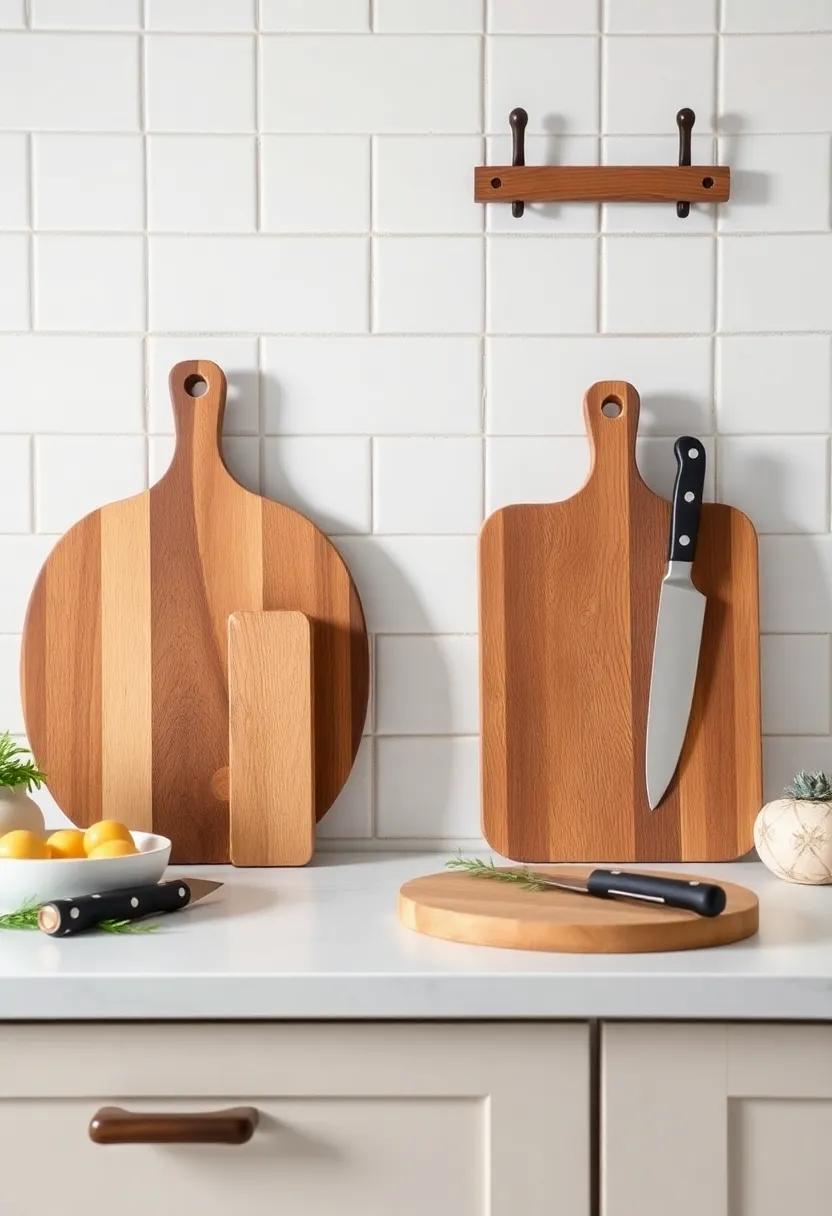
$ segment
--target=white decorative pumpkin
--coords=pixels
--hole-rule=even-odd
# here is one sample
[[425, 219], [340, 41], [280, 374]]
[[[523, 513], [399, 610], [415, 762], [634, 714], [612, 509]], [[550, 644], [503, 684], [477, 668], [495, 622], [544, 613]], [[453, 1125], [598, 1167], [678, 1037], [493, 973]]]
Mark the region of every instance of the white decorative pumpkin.
[[44, 834], [44, 820], [41, 810], [28, 793], [25, 785], [9, 786], [0, 785], [0, 837], [11, 830], [24, 829], [40, 835]]
[[757, 816], [754, 827], [755, 846], [761, 860], [777, 877], [791, 882], [816, 885], [832, 884], [832, 780], [823, 773], [809, 774], [801, 771], [795, 778], [793, 785], [787, 789], [786, 796], [766, 804]]

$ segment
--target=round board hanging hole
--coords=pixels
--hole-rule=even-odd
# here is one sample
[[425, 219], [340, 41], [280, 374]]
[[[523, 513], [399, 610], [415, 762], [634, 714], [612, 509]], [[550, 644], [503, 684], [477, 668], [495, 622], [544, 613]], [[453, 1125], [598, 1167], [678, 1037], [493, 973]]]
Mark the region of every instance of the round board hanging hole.
[[613, 419], [619, 417], [622, 413], [623, 408], [621, 401], [614, 397], [608, 397], [601, 403], [601, 412], [605, 417]]
[[705, 189], [709, 189], [713, 187], [714, 183], [714, 179], [709, 176], [705, 176], [702, 180], [702, 185]]
[[191, 398], [199, 398], [206, 394], [208, 390], [208, 384], [204, 377], [198, 374], [192, 374], [185, 379], [184, 386], [185, 391]]
[[493, 189], [497, 189], [503, 184], [500, 177], [493, 177], [490, 183]]

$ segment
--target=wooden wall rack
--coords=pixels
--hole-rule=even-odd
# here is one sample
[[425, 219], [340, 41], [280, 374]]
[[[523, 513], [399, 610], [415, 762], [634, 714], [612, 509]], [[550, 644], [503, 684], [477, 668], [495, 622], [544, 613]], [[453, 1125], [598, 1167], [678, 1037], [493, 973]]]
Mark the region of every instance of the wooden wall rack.
[[512, 164], [508, 166], [477, 166], [474, 172], [474, 201], [485, 203], [512, 203], [512, 214], [517, 218], [523, 215], [525, 202], [606, 201], [644, 202], [676, 201], [677, 216], [684, 218], [689, 214], [691, 202], [724, 202], [730, 197], [730, 168], [726, 166], [691, 166], [691, 134], [696, 115], [689, 107], [679, 110], [676, 119], [679, 135], [679, 165], [673, 166], [526, 166], [524, 142], [528, 115], [523, 108], [515, 108], [509, 117], [512, 134]]

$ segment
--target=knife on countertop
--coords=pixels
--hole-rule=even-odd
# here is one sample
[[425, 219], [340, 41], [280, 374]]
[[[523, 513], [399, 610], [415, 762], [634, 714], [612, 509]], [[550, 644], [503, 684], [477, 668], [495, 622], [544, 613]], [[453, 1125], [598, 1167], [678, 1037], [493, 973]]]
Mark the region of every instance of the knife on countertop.
[[66, 936], [83, 932], [106, 920], [134, 920], [160, 913], [173, 912], [205, 898], [224, 885], [219, 882], [193, 878], [188, 878], [109, 891], [70, 899], [53, 900], [41, 906], [38, 916], [39, 929], [52, 936]]
[[702, 443], [696, 438], [683, 436], [676, 441], [674, 449], [678, 468], [673, 494], [667, 570], [662, 583], [657, 617], [648, 710], [645, 769], [648, 802], [651, 811], [658, 807], [675, 773], [687, 730], [696, 679], [707, 598], [693, 585], [692, 578], [704, 485], [706, 457]]
[[585, 880], [569, 880], [564, 877], [555, 878], [537, 871], [529, 871], [529, 880], [540, 885], [602, 898], [627, 898], [687, 910], [705, 917], [715, 917], [725, 909], [726, 895], [724, 889], [717, 884], [632, 872], [599, 868], [591, 871]]

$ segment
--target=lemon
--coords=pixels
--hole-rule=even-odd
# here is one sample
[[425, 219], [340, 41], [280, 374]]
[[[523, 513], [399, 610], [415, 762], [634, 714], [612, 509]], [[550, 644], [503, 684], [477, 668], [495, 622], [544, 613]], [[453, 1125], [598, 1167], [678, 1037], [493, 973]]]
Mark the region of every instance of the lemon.
[[119, 839], [113, 839], [100, 844], [87, 854], [88, 859], [104, 859], [122, 857], [137, 853], [134, 843]]
[[[84, 833], [84, 849], [88, 856], [101, 845], [109, 842], [122, 841], [132, 846], [133, 842], [131, 834], [125, 825], [118, 821], [109, 819], [104, 819], [90, 826]], [[130, 851], [135, 853], [135, 848], [131, 847]]]
[[46, 859], [51, 855], [44, 840], [31, 831], [20, 829], [8, 832], [0, 838], [0, 858], [29, 859]]
[[73, 859], [85, 857], [84, 838], [84, 833], [76, 829], [62, 829], [52, 833], [47, 839], [46, 844], [50, 848], [53, 857], [59, 859]]

